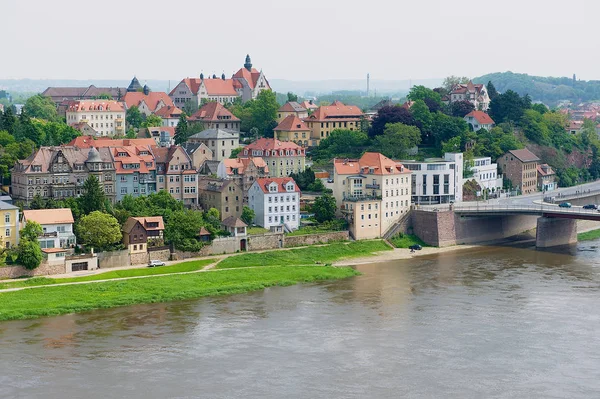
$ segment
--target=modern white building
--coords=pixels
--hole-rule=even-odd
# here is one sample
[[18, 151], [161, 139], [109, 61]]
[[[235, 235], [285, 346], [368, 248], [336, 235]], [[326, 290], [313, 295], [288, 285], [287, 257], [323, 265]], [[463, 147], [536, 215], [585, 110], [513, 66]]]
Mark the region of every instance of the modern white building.
[[269, 229], [273, 226], [283, 226], [286, 231], [292, 231], [298, 229], [300, 217], [300, 190], [293, 178], [285, 177], [283, 178], [260, 178], [255, 180], [248, 193], [248, 206], [255, 211], [255, 223], [260, 226]]
[[74, 247], [76, 243], [76, 238], [73, 229], [73, 225], [74, 221], [71, 209], [67, 208], [61, 208], [59, 209], [50, 209], [28, 210], [23, 211], [22, 227], [24, 227], [28, 221], [34, 221], [41, 225], [43, 232], [42, 236], [38, 237], [41, 249], [52, 248], [65, 248]]
[[96, 131], [98, 136], [102, 136], [125, 135], [125, 109], [119, 102], [110, 100], [82, 100], [72, 102], [66, 110], [66, 121], [68, 125], [74, 125], [81, 122], [85, 122]]
[[411, 181], [411, 193], [412, 203], [417, 204], [439, 204], [462, 201], [463, 181], [463, 153], [446, 153], [443, 158], [429, 158], [422, 161], [413, 161], [415, 160], [402, 161], [403, 165], [412, 172]]
[[496, 192], [502, 190], [503, 184], [503, 177], [497, 173], [498, 168], [497, 164], [491, 162], [491, 157], [480, 157], [473, 159], [473, 166], [470, 166], [473, 173], [473, 179], [480, 185], [482, 189], [487, 189], [492, 192]]

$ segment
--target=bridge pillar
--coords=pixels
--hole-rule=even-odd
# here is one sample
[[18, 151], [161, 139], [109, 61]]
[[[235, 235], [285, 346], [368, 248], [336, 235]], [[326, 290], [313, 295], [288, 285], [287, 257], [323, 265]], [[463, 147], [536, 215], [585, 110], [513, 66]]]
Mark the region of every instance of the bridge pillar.
[[572, 244], [577, 242], [577, 221], [573, 219], [551, 218], [541, 217], [537, 219], [536, 242], [536, 247], [541, 248], [545, 248], [558, 246]]

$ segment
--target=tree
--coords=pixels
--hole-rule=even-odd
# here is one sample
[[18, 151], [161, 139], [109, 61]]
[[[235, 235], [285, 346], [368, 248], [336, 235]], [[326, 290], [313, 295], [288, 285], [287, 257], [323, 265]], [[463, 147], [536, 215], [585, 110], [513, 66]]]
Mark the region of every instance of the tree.
[[452, 138], [446, 142], [442, 142], [442, 153], [446, 153], [461, 152], [461, 138], [458, 136]]
[[39, 194], [35, 194], [30, 204], [30, 208], [34, 210], [41, 209], [45, 209], [45, 203], [43, 197]]
[[17, 251], [17, 262], [22, 265], [28, 270], [32, 270], [38, 267], [41, 263], [43, 256], [40, 246], [37, 240], [33, 241], [28, 239], [21, 239], [18, 246]]
[[488, 82], [486, 87], [487, 89], [488, 95], [490, 99], [490, 100], [494, 100], [498, 95], [499, 94], [492, 82], [491, 80], [489, 81]]
[[133, 139], [137, 137], [137, 133], [136, 132], [133, 128], [128, 128], [126, 132], [126, 138], [131, 139]]
[[330, 135], [321, 141], [319, 146], [314, 149], [312, 156], [314, 160], [321, 160], [328, 161], [335, 157], [340, 158], [357, 158], [363, 153], [368, 141], [368, 135], [360, 131], [341, 129], [335, 129], [330, 134]]
[[423, 101], [428, 98], [438, 103], [441, 103], [441, 98], [440, 94], [424, 86], [420, 85], [418, 86], [413, 86], [410, 90], [407, 98], [412, 101], [423, 100]]
[[254, 220], [256, 215], [255, 214], [254, 210], [247, 206], [243, 206], [243, 208], [242, 213], [240, 219], [246, 223], [246, 224], [251, 225]]
[[288, 92], [287, 95], [287, 101], [290, 102], [297, 102], [298, 100], [298, 96], [295, 94], [291, 92]]
[[312, 211], [315, 215], [316, 220], [321, 223], [335, 219], [336, 206], [336, 202], [334, 197], [328, 194], [321, 196], [317, 197], [312, 207]]
[[89, 214], [81, 218], [77, 225], [76, 231], [79, 239], [84, 245], [98, 249], [108, 249], [120, 241], [122, 238], [121, 228], [117, 219], [111, 215], [98, 211], [94, 211]]
[[257, 98], [246, 103], [246, 107], [250, 110], [251, 122], [251, 127], [256, 127], [261, 135], [268, 137], [273, 137], [273, 130], [277, 125], [276, 119], [277, 117], [277, 112], [280, 107], [276, 100], [276, 94], [270, 90], [263, 90], [258, 94]]
[[200, 249], [201, 245], [197, 239], [200, 230], [205, 224], [203, 217], [203, 213], [200, 211], [188, 210], [180, 210], [173, 213], [165, 227], [165, 239], [173, 244], [178, 249], [183, 250], [196, 251]]
[[495, 99], [490, 102], [490, 108], [489, 113], [493, 120], [498, 124], [504, 122], [519, 122], [525, 110], [526, 109], [530, 108], [530, 99], [526, 96], [522, 98], [520, 95], [510, 89], [504, 93], [498, 95]]
[[221, 223], [220, 212], [215, 208], [211, 208], [203, 215], [207, 229], [213, 234], [217, 232], [221, 229]]
[[186, 142], [190, 136], [188, 123], [186, 113], [181, 113], [178, 124], [175, 129], [174, 141], [176, 145], [180, 145]]
[[151, 113], [144, 121], [141, 125], [143, 128], [154, 127], [158, 127], [162, 126], [162, 120], [159, 116], [152, 114]]
[[3, 113], [1, 120], [1, 125], [2, 129], [13, 135], [15, 134], [15, 128], [17, 123], [17, 119], [13, 112], [12, 107], [6, 107]]
[[199, 108], [194, 101], [190, 100], [187, 100], [184, 105], [182, 109], [183, 112], [187, 115], [193, 115]]
[[40, 224], [34, 221], [27, 221], [27, 222], [24, 228], [20, 230], [20, 235], [21, 239], [26, 239], [30, 241], [36, 241], [43, 233], [43, 229]]
[[237, 158], [239, 153], [241, 152], [243, 148], [242, 147], [238, 147], [238, 148], [233, 149], [229, 158], [233, 159]]
[[402, 158], [408, 156], [408, 150], [418, 145], [421, 141], [421, 133], [418, 128], [399, 123], [387, 124], [383, 135], [377, 136], [374, 141], [373, 148], [376, 151], [390, 158]]
[[456, 101], [452, 103], [451, 104], [451, 110], [452, 116], [460, 118], [464, 118], [466, 115], [475, 110], [475, 107], [470, 101], [466, 100], [462, 100], [460, 101]]
[[543, 121], [542, 115], [538, 112], [529, 108], [528, 110], [525, 110], [520, 122], [521, 127], [526, 137], [530, 140], [536, 143], [541, 144], [548, 144], [550, 135], [547, 125]]
[[54, 103], [50, 97], [46, 97], [41, 95], [42, 94], [38, 94], [28, 98], [23, 108], [24, 111], [30, 116], [34, 118], [44, 119], [50, 121], [57, 121], [58, 117], [55, 103]]
[[315, 175], [313, 170], [310, 167], [299, 173], [290, 173], [289, 177], [293, 179], [301, 190], [308, 190], [308, 187], [315, 182]]
[[432, 134], [434, 143], [436, 148], [441, 149], [441, 143], [449, 140], [454, 137], [461, 137], [461, 144], [466, 143], [466, 135], [468, 131], [468, 125], [463, 119], [451, 117], [442, 113], [438, 113], [434, 115], [432, 123]]
[[549, 110], [547, 106], [541, 103], [531, 104], [531, 109], [532, 109], [543, 115], [548, 112], [549, 112]]
[[95, 211], [103, 211], [105, 208], [104, 204], [106, 199], [104, 191], [100, 183], [95, 175], [90, 175], [85, 181], [82, 188], [82, 194], [79, 200], [82, 212], [87, 215]]
[[126, 122], [128, 126], [129, 127], [136, 128], [136, 129], [140, 128], [143, 121], [143, 117], [138, 107], [134, 105], [129, 108], [126, 113]]
[[471, 80], [467, 77], [460, 77], [451, 75], [445, 78], [442, 84], [445, 89], [449, 92], [457, 85], [460, 84], [466, 84]]
[[431, 131], [433, 118], [433, 114], [429, 110], [429, 109], [423, 100], [416, 100], [411, 107], [410, 111], [414, 118], [416, 126], [420, 129], [421, 133], [422, 141], [427, 144], [431, 144]]
[[385, 127], [389, 123], [401, 123], [413, 126], [415, 125], [415, 121], [410, 111], [400, 106], [393, 105], [391, 106], [384, 106], [379, 110], [373, 119], [369, 133], [369, 137], [373, 138], [374, 137], [383, 134]]

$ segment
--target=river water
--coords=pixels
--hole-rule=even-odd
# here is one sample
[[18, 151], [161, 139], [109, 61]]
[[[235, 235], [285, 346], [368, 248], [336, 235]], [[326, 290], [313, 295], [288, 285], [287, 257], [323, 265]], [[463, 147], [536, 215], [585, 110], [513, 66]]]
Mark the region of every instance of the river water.
[[567, 254], [501, 247], [488, 247], [357, 267], [364, 275], [341, 281], [276, 288], [249, 294], [172, 303], [135, 306], [33, 320], [0, 323], [0, 398], [438, 398], [600, 398], [600, 266], [596, 242], [586, 242]]

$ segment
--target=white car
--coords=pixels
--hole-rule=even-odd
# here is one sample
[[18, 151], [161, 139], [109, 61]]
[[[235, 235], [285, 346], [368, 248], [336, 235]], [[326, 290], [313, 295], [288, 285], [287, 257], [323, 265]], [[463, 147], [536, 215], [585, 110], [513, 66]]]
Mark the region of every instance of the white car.
[[165, 262], [164, 261], [156, 260], [151, 260], [148, 265], [148, 267], [165, 266]]

